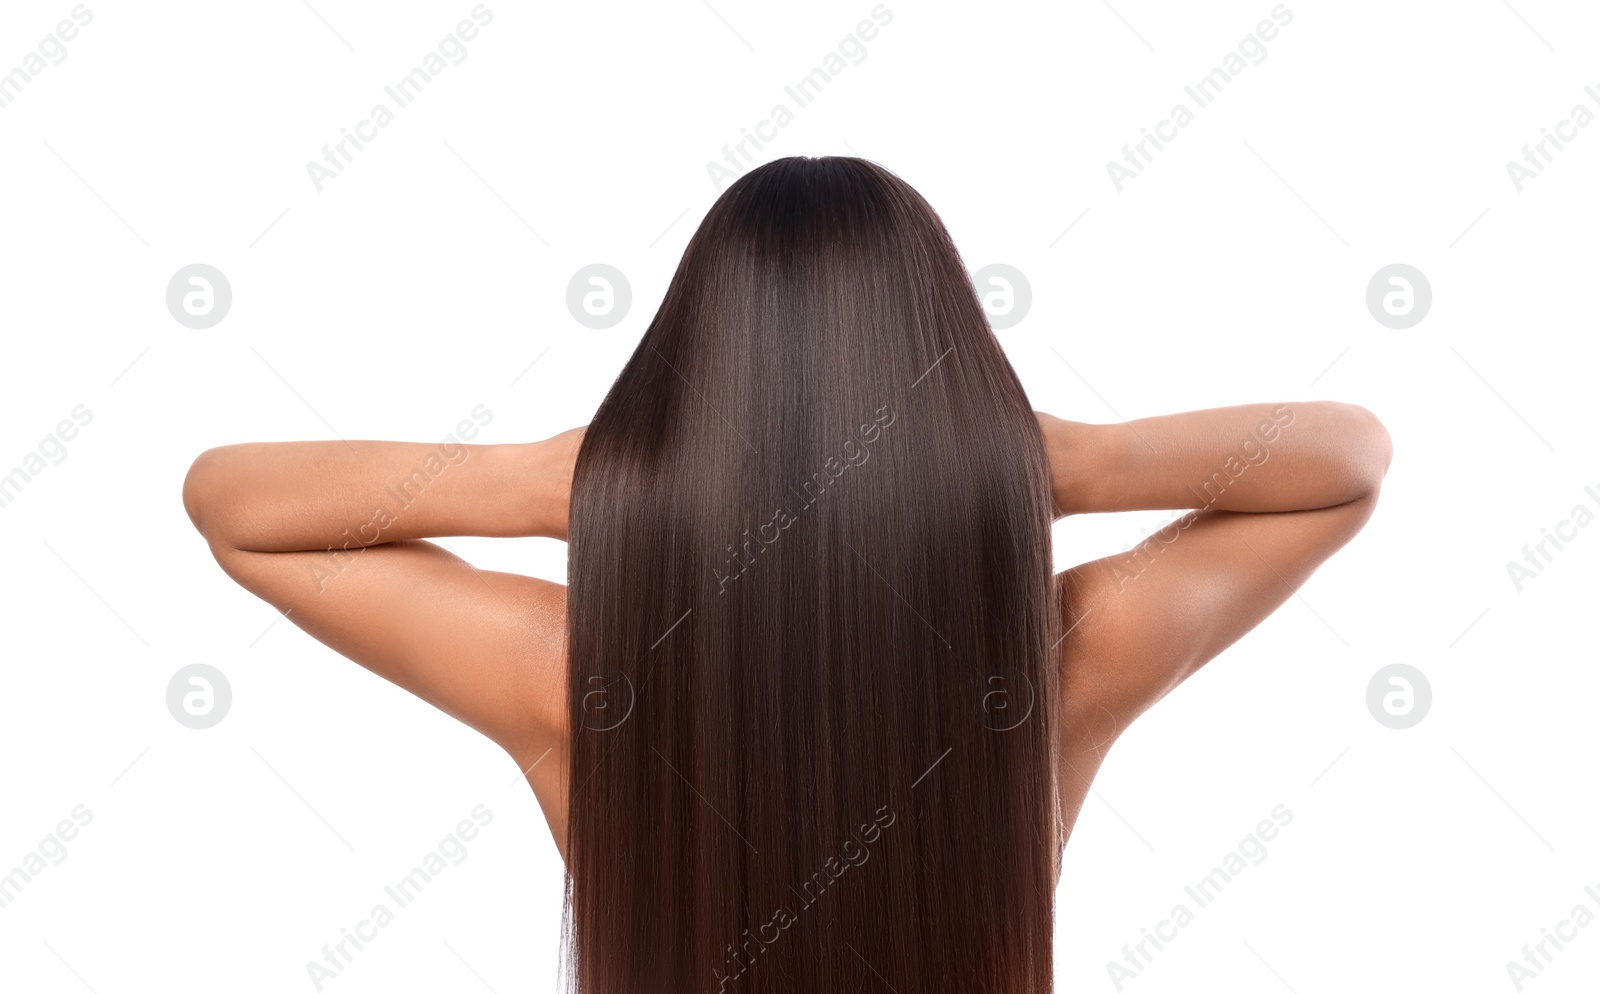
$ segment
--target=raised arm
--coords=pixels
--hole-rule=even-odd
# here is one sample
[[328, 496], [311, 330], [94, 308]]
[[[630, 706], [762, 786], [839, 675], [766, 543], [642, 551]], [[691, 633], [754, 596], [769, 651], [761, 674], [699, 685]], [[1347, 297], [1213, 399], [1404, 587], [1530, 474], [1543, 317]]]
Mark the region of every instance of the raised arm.
[[376, 441], [330, 441], [243, 443], [207, 450], [196, 459], [184, 484], [184, 503], [194, 524], [211, 543], [249, 551], [354, 550], [365, 546], [420, 538], [471, 535], [495, 537], [538, 536], [565, 538], [572, 463], [584, 429], [575, 429], [542, 442], [494, 445]]
[[1161, 509], [1192, 509], [1129, 550], [1069, 569], [1062, 585], [1066, 624], [1074, 626], [1062, 644], [1073, 765], [1082, 776], [1091, 776], [1107, 746], [1140, 714], [1285, 602], [1325, 560], [1350, 540], [1371, 516], [1392, 454], [1388, 433], [1376, 417], [1363, 407], [1331, 402], [1289, 402], [1221, 408], [1106, 425], [1088, 425], [1040, 415], [1059, 514]]
[[564, 537], [572, 468], [582, 428], [540, 442], [517, 445], [473, 445], [359, 441], [252, 443], [211, 449], [197, 457], [183, 485], [184, 505], [224, 572], [318, 640], [487, 735], [518, 759], [557, 742], [564, 717], [562, 698], [565, 587], [547, 581], [476, 569], [425, 538], [463, 535]]

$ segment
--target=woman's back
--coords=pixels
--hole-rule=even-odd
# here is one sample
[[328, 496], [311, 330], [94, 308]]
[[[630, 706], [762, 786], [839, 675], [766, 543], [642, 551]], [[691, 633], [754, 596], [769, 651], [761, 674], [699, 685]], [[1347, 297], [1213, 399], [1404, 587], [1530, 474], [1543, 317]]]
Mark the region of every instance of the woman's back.
[[[371, 517], [371, 496], [443, 447], [367, 441], [233, 445], [202, 454], [185, 481], [185, 505], [225, 571], [323, 642], [491, 736], [525, 771], [568, 867], [570, 981], [581, 991], [831, 991], [881, 983], [900, 991], [1039, 991], [1050, 988], [1053, 897], [1061, 848], [1108, 747], [1137, 716], [1282, 603], [1371, 513], [1389, 456], [1387, 433], [1366, 410], [1327, 402], [1248, 405], [1097, 427], [1035, 414], [989, 328], [956, 251], [934, 213], [903, 181], [859, 159], [786, 159], [749, 172], [723, 195], [696, 234], [653, 322], [589, 427], [525, 446], [452, 446], [423, 499], [353, 540], [348, 525]], [[1052, 575], [1051, 522], [1066, 514], [1158, 508], [1192, 510], [1132, 550]], [[569, 540], [569, 585], [473, 569], [427, 537], [537, 535]]]
[[575, 466], [569, 541], [568, 670], [572, 682], [568, 844], [573, 952], [578, 979], [601, 991], [642, 989], [663, 975], [756, 992], [846, 989], [858, 980], [861, 950], [911, 990], [1033, 991], [1049, 985], [1052, 877], [1059, 843], [1052, 775], [1055, 707], [1041, 705], [1016, 722], [997, 700], [1056, 699], [1057, 669], [1046, 658], [1059, 633], [1049, 543], [1052, 506], [1041, 432], [1020, 384], [994, 338], [955, 250], [931, 208], [897, 178], [861, 160], [790, 158], [747, 173], [722, 196], [692, 240], [662, 306], [588, 428]]

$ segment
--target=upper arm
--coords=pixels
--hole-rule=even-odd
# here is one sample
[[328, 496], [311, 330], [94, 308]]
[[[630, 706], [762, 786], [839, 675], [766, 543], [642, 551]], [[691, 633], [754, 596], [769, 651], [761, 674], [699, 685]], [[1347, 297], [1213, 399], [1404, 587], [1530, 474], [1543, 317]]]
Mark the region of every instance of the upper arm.
[[520, 761], [560, 742], [564, 713], [565, 587], [526, 576], [479, 570], [437, 545], [414, 540], [367, 546], [351, 552], [254, 552], [213, 544], [213, 553], [227, 574], [324, 644], [485, 734]]
[[1072, 627], [1061, 645], [1069, 747], [1076, 768], [1090, 776], [1112, 741], [1139, 715], [1273, 612], [1364, 525], [1376, 503], [1377, 491], [1353, 501], [1320, 509], [1261, 513], [1197, 510], [1168, 525], [1134, 550], [1086, 563], [1061, 574], [1065, 624]]

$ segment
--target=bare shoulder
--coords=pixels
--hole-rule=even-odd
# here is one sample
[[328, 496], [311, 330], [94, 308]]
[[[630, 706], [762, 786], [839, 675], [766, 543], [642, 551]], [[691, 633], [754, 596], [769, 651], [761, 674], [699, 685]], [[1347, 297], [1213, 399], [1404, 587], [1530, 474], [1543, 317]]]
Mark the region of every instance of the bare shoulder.
[[570, 717], [568, 706], [566, 640], [568, 603], [566, 586], [529, 577], [517, 577], [518, 582], [510, 585], [513, 597], [507, 599], [509, 607], [528, 631], [529, 651], [513, 664], [524, 673], [517, 692], [527, 706], [526, 735], [516, 740], [501, 743], [534, 793], [559, 852], [566, 860], [567, 788], [570, 763]]
[[[1085, 563], [1060, 575], [1064, 636], [1061, 642], [1064, 790], [1078, 789], [1078, 806], [1113, 742], [1140, 716], [1275, 611], [1329, 558], [1359, 531], [1374, 510], [1376, 490], [1363, 497], [1323, 508], [1266, 513], [1196, 510], [1165, 526], [1137, 550]], [[1077, 815], [1069, 795], [1063, 795], [1069, 814]]]

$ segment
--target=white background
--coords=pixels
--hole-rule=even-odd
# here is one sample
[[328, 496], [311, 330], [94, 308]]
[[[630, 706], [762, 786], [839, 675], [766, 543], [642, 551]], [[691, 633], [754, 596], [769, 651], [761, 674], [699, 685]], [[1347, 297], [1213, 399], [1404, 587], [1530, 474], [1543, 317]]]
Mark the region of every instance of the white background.
[[[314, 642], [220, 573], [182, 511], [179, 486], [195, 454], [228, 441], [335, 437], [438, 440], [479, 403], [495, 415], [478, 441], [528, 441], [586, 421], [654, 311], [686, 241], [718, 193], [706, 170], [871, 13], [870, 0], [787, 5], [691, 0], [601, 7], [490, 2], [494, 21], [320, 193], [305, 170], [464, 18], [473, 3], [267, 2], [90, 5], [94, 19], [0, 114], [4, 390], [0, 390], [0, 474], [20, 462], [79, 403], [94, 419], [0, 514], [5, 561], [0, 874], [18, 864], [79, 803], [94, 819], [0, 915], [0, 988], [21, 991], [312, 991], [306, 969], [479, 803], [493, 823], [324, 990], [550, 990], [555, 984], [562, 867], [541, 816], [512, 763], [487, 741]], [[1600, 489], [1594, 434], [1597, 125], [1588, 127], [1518, 192], [1505, 167], [1600, 86], [1600, 14], [1580, 2], [1288, 3], [1293, 22], [1120, 193], [1106, 170], [1270, 13], [1271, 2], [934, 5], [888, 0], [894, 18], [760, 156], [858, 154], [895, 169], [940, 210], [971, 270], [999, 261], [1027, 274], [1034, 305], [1002, 338], [1038, 409], [1097, 423], [1241, 402], [1334, 398], [1370, 406], [1389, 426], [1397, 452], [1380, 507], [1366, 530], [1270, 619], [1145, 716], [1112, 752], [1070, 844], [1058, 902], [1058, 987], [1113, 992], [1108, 967], [1277, 805], [1295, 815], [1269, 847], [1125, 991], [1515, 991], [1505, 965], [1599, 890], [1594, 613], [1600, 528], [1588, 527], [1518, 592], [1505, 567]], [[227, 719], [205, 732], [179, 726], [164, 705], [168, 678], [194, 661], [223, 669], [235, 694]], [[594, 261], [619, 267], [633, 284], [634, 309], [611, 330], [584, 329], [565, 308], [567, 280]], [[1433, 310], [1413, 329], [1384, 328], [1365, 308], [1367, 280], [1394, 261], [1417, 266], [1432, 282]], [[1394, 661], [1418, 666], [1433, 686], [1432, 711], [1411, 730], [1383, 728], [1364, 704], [1371, 675]], [[164, 307], [168, 279], [195, 261], [227, 274], [235, 300], [216, 328], [189, 330]], [[1165, 513], [1069, 521], [1055, 535], [1061, 567], [1130, 546]], [[550, 541], [450, 540], [475, 565], [564, 579], [563, 547]], [[0, 7], [0, 73], [20, 64], [73, 5], [60, 0]], [[1524, 990], [1589, 991], [1600, 972], [1600, 925], [1587, 926]]]

